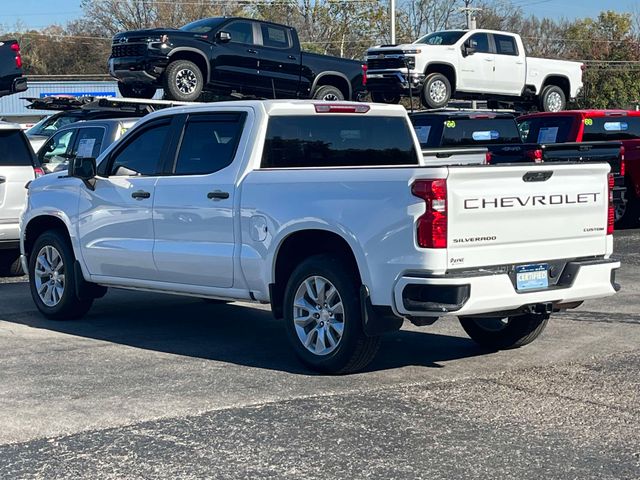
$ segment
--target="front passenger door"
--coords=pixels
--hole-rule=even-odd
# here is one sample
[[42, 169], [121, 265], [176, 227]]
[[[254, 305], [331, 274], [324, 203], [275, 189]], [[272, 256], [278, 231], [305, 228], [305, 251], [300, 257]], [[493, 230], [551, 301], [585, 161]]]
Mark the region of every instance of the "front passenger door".
[[148, 122], [100, 163], [94, 189], [82, 188], [80, 199], [78, 230], [82, 254], [91, 276], [137, 280], [157, 280], [157, 271], [153, 259], [153, 203], [156, 184], [171, 141], [171, 117]]
[[228, 33], [231, 37], [230, 41], [224, 42], [217, 39], [213, 51], [214, 55], [213, 82], [223, 88], [237, 91], [246, 94], [257, 94], [260, 90], [260, 80], [258, 76], [258, 70], [259, 48], [256, 44], [256, 27], [253, 21], [245, 20], [236, 20], [222, 27], [219, 31]]
[[494, 80], [495, 55], [492, 50], [488, 33], [475, 33], [464, 43], [475, 50], [475, 52], [465, 56], [463, 50], [460, 61], [458, 89], [462, 91], [474, 92], [495, 91], [493, 84]]

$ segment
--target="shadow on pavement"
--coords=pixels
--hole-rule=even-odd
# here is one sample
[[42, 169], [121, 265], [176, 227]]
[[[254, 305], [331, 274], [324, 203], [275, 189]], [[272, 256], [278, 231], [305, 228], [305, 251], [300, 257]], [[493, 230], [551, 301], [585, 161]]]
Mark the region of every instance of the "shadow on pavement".
[[[299, 374], [311, 374], [296, 358], [289, 344], [281, 321], [275, 320], [269, 309], [253, 308], [239, 304], [210, 304], [200, 299], [174, 296], [112, 290], [103, 299], [97, 300], [88, 315], [82, 319], [73, 321], [51, 321], [42, 317], [33, 305], [26, 283], [1, 285], [2, 294], [12, 298], [13, 308], [19, 303], [21, 314], [7, 313], [7, 307], [0, 305], [0, 319], [37, 328], [144, 349], [253, 367], [284, 371]], [[487, 354], [468, 338], [428, 333], [426, 326], [424, 331], [419, 332], [403, 330], [385, 336], [379, 354], [366, 371], [386, 370], [410, 365], [440, 368], [439, 362]]]

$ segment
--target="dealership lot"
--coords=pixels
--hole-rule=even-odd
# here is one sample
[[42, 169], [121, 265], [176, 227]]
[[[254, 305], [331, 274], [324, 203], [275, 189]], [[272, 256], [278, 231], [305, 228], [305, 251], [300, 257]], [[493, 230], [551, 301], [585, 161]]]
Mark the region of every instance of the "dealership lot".
[[273, 319], [267, 308], [241, 304], [211, 305], [196, 299], [111, 290], [82, 321], [51, 323], [37, 314], [24, 279], [0, 284], [0, 478], [204, 478], [541, 478], [637, 478], [640, 471], [640, 319], [639, 230], [616, 232], [616, 253], [624, 262], [617, 278], [624, 288], [616, 297], [587, 303], [578, 310], [555, 316], [540, 339], [521, 350], [492, 353], [481, 350], [466, 337], [456, 321], [443, 321], [421, 329], [408, 325], [400, 332], [386, 337], [378, 358], [361, 374], [334, 377], [311, 374], [300, 366], [287, 344], [281, 324]]

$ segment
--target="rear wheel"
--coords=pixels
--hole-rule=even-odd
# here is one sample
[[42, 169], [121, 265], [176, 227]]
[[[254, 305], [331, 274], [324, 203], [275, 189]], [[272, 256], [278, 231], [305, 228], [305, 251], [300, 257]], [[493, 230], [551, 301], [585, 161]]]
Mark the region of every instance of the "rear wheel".
[[542, 111], [549, 112], [558, 112], [564, 110], [566, 107], [566, 97], [563, 91], [560, 87], [553, 85], [549, 85], [544, 87], [540, 96], [540, 107]]
[[18, 276], [24, 275], [25, 273], [22, 268], [20, 260], [20, 254], [19, 250], [8, 250], [4, 251], [0, 251], [0, 276], [5, 276], [9, 277]]
[[76, 295], [76, 284], [83, 279], [76, 278], [76, 273], [73, 267], [75, 260], [72, 248], [67, 238], [58, 230], [50, 230], [40, 235], [35, 242], [29, 258], [29, 280], [32, 297], [39, 311], [50, 319], [63, 320], [79, 318], [88, 312], [94, 299], [79, 299]]
[[359, 297], [360, 282], [355, 274], [345, 267], [345, 262], [337, 256], [329, 255], [317, 255], [304, 260], [293, 272], [286, 287], [284, 302], [284, 316], [287, 333], [294, 350], [302, 361], [311, 368], [328, 373], [341, 374], [353, 372], [363, 369], [375, 356], [380, 344], [380, 337], [366, 336], [363, 329], [362, 315]]
[[460, 322], [463, 328], [470, 338], [480, 345], [493, 350], [516, 348], [523, 346], [530, 343], [538, 337], [546, 327], [549, 317], [549, 315], [531, 314], [508, 317], [461, 317]]
[[340, 89], [334, 86], [330, 85], [325, 85], [318, 88], [314, 94], [312, 98], [327, 101], [341, 101], [345, 99], [344, 95]]
[[386, 92], [371, 92], [371, 98], [372, 102], [378, 103], [393, 104], [398, 104], [400, 101], [400, 95]]
[[140, 85], [131, 85], [120, 82], [118, 82], [118, 87], [119, 91], [123, 97], [135, 98], [152, 99], [156, 92], [156, 87], [152, 86]]

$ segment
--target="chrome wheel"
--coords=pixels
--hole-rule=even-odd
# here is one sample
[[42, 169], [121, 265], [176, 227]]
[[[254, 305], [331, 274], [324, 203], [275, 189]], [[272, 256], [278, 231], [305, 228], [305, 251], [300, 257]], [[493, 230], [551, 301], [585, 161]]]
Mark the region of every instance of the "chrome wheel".
[[59, 251], [50, 244], [41, 248], [36, 259], [34, 281], [37, 293], [41, 301], [48, 307], [55, 307], [61, 300], [64, 293], [65, 285], [65, 273], [63, 260]]
[[447, 97], [447, 87], [443, 81], [439, 80], [435, 80], [429, 87], [429, 95], [432, 101], [436, 103], [441, 103], [445, 101]]
[[322, 99], [322, 100], [327, 101], [338, 101], [340, 100], [336, 94], [332, 93], [327, 93], [329, 94], [324, 95]]
[[547, 110], [550, 112], [556, 112], [561, 111], [563, 101], [560, 93], [554, 91], [550, 93], [547, 97]]
[[197, 84], [197, 75], [191, 70], [186, 68], [179, 71], [176, 75], [175, 83], [178, 90], [182, 93], [187, 95], [192, 93], [196, 90]]
[[337, 348], [342, 338], [344, 330], [344, 310], [341, 297], [336, 288], [329, 280], [320, 276], [311, 276], [304, 280], [299, 286], [294, 296], [293, 309], [294, 326], [299, 340], [310, 353], [321, 356], [330, 354]]

